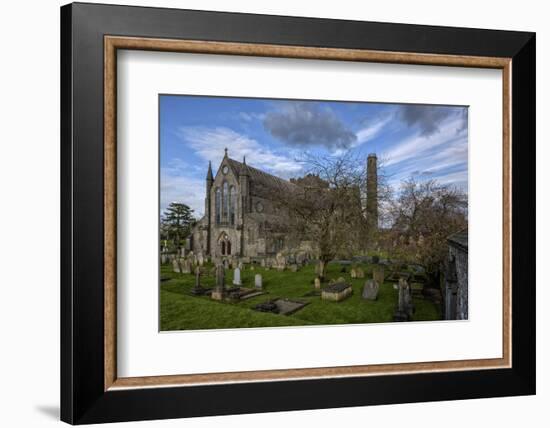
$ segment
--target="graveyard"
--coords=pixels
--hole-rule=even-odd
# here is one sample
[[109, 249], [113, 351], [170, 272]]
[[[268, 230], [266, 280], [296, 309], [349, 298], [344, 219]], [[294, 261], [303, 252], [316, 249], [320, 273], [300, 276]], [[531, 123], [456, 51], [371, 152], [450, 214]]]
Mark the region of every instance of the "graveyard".
[[[233, 286], [234, 268], [224, 269], [225, 281], [228, 292], [225, 297], [216, 300], [212, 294], [216, 289], [216, 268], [208, 262], [201, 268], [200, 283], [205, 292], [197, 294], [195, 288], [196, 274], [174, 272], [171, 264], [161, 264], [160, 301], [160, 327], [161, 331], [294, 326], [380, 323], [394, 321], [399, 298], [399, 291], [395, 281], [391, 281], [391, 274], [380, 285], [375, 299], [363, 298], [365, 284], [372, 276], [376, 265], [367, 263], [349, 265], [334, 262], [327, 264], [326, 281], [315, 287], [315, 267], [314, 263], [306, 264], [295, 271], [288, 269], [283, 270], [267, 269], [258, 265], [244, 264], [240, 270], [241, 286]], [[441, 320], [441, 306], [421, 294], [421, 284], [410, 283], [414, 312], [408, 321]], [[364, 277], [356, 278], [351, 269], [361, 270]], [[261, 288], [256, 288], [256, 277], [261, 274]], [[327, 293], [327, 298], [321, 297], [322, 292]], [[272, 307], [280, 313], [271, 312]]]

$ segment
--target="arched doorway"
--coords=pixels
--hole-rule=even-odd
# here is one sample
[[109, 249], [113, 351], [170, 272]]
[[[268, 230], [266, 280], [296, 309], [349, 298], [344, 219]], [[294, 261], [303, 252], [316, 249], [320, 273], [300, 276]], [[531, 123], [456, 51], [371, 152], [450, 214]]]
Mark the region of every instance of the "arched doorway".
[[224, 231], [219, 237], [218, 240], [219, 250], [221, 255], [223, 256], [227, 256], [231, 255], [232, 249], [231, 241], [230, 240], [228, 236]]

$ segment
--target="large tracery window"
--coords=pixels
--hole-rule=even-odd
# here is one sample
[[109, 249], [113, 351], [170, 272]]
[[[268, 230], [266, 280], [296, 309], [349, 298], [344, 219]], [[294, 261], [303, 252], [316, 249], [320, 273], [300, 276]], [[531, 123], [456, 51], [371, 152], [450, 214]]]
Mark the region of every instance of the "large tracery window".
[[229, 202], [229, 198], [228, 183], [224, 181], [223, 185], [222, 196], [223, 203], [222, 204], [222, 220], [223, 224], [228, 222]]
[[215, 193], [215, 212], [216, 224], [220, 224], [221, 220], [221, 192], [219, 188], [216, 188]]
[[229, 189], [229, 215], [230, 219], [229, 220], [231, 225], [235, 225], [235, 199], [236, 195], [235, 194], [235, 189], [232, 185]]

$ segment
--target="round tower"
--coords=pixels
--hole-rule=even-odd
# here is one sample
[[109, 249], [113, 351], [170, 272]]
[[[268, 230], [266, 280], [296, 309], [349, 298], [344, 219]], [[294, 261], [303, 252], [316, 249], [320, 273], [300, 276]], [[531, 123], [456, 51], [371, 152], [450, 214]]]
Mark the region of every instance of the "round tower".
[[378, 188], [377, 171], [377, 158], [376, 154], [372, 153], [368, 155], [367, 164], [366, 201], [366, 211], [367, 223], [369, 226], [370, 230], [378, 230], [378, 203], [377, 192]]

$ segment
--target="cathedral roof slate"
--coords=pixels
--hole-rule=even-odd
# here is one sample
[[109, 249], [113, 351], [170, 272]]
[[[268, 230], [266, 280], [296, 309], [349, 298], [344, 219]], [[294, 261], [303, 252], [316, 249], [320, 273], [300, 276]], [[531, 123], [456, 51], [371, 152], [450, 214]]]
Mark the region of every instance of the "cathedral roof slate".
[[233, 170], [236, 176], [238, 176], [247, 171], [250, 178], [250, 191], [252, 195], [265, 197], [269, 197], [270, 192], [277, 191], [282, 191], [295, 189], [296, 185], [284, 179], [270, 174], [233, 159], [227, 157], [227, 162]]

